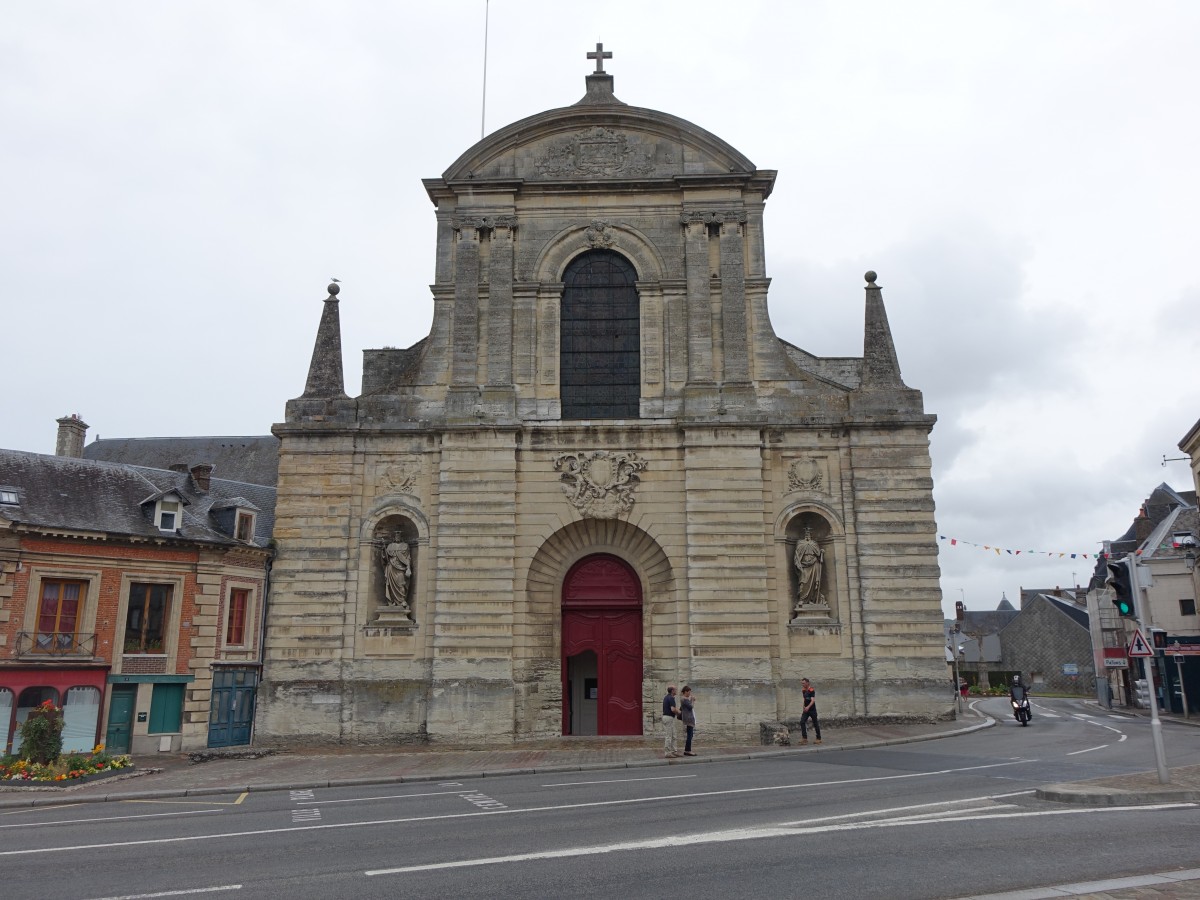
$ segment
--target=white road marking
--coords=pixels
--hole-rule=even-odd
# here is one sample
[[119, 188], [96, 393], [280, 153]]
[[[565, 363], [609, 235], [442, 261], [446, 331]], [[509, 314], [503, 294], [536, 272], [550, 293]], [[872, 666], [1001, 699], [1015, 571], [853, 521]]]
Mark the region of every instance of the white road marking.
[[706, 797], [758, 793], [772, 791], [806, 789], [819, 786], [833, 786], [937, 777], [958, 773], [990, 769], [1039, 761], [1025, 760], [870, 778], [859, 778], [690, 793], [663, 796], [573, 803], [515, 809], [487, 810], [477, 812], [405, 817], [344, 823], [326, 823], [289, 828], [276, 828], [247, 831], [109, 842], [61, 847], [48, 846], [18, 850], [0, 851], [0, 857], [176, 843], [207, 840], [232, 839], [301, 831], [367, 827], [485, 816], [501, 816], [649, 803], [658, 803]]
[[455, 797], [470, 792], [462, 790], [450, 791], [426, 792], [395, 795], [385, 795], [360, 798], [354, 798], [320, 801], [313, 801], [313, 805], [323, 805], [364, 802], [383, 800], [390, 800], [437, 796], [448, 796]]
[[481, 809], [488, 810], [498, 810], [509, 809], [506, 805], [480, 792], [469, 792], [461, 795], [461, 797]]
[[289, 792], [290, 801], [294, 803], [305, 802], [309, 802], [314, 800], [314, 794], [312, 789], [304, 789], [302, 790], [293, 790]]
[[696, 778], [696, 774], [688, 775], [656, 776], [652, 777], [640, 778], [613, 779], [607, 780], [561, 783], [542, 784], [541, 787], [546, 788], [566, 786], [577, 786], [631, 782], [636, 782], [677, 779], [684, 778]]
[[517, 862], [587, 856], [616, 852], [665, 849], [694, 844], [721, 843], [768, 838], [793, 837], [824, 833], [895, 827], [911, 827], [915, 824], [937, 825], [1002, 818], [1027, 818], [1058, 815], [1080, 815], [1195, 807], [1194, 802], [1126, 807], [1097, 807], [973, 815], [957, 815], [944, 818], [915, 821], [913, 816], [879, 821], [823, 825], [815, 827], [793, 827], [773, 826], [737, 829], [689, 835], [670, 835], [663, 838], [491, 857], [364, 871], [365, 876], [401, 874]]
[[147, 900], [147, 898], [153, 898], [179, 896], [228, 891], [242, 889], [242, 884], [235, 885], [224, 885], [205, 888], [176, 890], [152, 893], [129, 895], [124, 895], [117, 897], [96, 898], [96, 900]]
[[27, 828], [56, 825], [105, 822], [110, 821], [120, 821], [151, 818], [203, 814], [221, 812], [216, 809], [206, 809], [204, 810], [191, 810], [154, 814], [145, 814], [122, 816], [115, 816], [95, 818], [85, 818], [66, 820], [58, 820], [0, 825], [0, 828], [8, 829], [15, 828]]
[[1078, 755], [1084, 753], [1090, 752], [1094, 750], [1106, 749], [1109, 745], [1106, 744], [1088, 748], [1083, 750], [1075, 751], [1067, 753], [1068, 756], [1073, 755]]
[[319, 809], [313, 808], [309, 809], [298, 809], [292, 810], [291, 817], [293, 823], [299, 823], [317, 821], [321, 821], [321, 813]]

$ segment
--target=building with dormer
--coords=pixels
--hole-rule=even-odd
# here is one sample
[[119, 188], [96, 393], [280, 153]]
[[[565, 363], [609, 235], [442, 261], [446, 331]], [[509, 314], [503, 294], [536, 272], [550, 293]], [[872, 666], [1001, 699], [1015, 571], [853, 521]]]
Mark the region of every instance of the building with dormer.
[[20, 748], [17, 728], [32, 709], [48, 699], [64, 708], [64, 750], [88, 750], [102, 742], [112, 752], [145, 753], [250, 743], [260, 664], [262, 610], [266, 593], [275, 500], [273, 487], [214, 477], [213, 464], [202, 462], [159, 468], [83, 459], [83, 440], [87, 426], [77, 416], [61, 418], [57, 456], [0, 449], [0, 746], [14, 752]]

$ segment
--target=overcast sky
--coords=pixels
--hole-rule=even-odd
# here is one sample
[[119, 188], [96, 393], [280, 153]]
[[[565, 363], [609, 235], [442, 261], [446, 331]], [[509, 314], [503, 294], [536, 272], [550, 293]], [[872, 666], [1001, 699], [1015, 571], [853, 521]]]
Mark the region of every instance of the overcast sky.
[[[580, 99], [594, 43], [603, 40], [620, 100], [678, 115], [716, 133], [779, 178], [766, 210], [771, 319], [779, 336], [823, 357], [862, 355], [863, 271], [877, 269], [905, 379], [939, 418], [932, 440], [938, 532], [961, 543], [939, 542], [944, 608], [993, 609], [1003, 593], [1086, 581], [1095, 560], [1069, 559], [1121, 534], [1155, 485], [1193, 486], [1176, 444], [1200, 416], [1200, 276], [1198, 272], [1200, 4], [1189, 2], [769, 2], [492, 0], [485, 130]], [[92, 426], [88, 437], [264, 434], [302, 390], [328, 278], [340, 277], [347, 392], [358, 393], [363, 348], [410, 345], [426, 334], [433, 314], [434, 212], [419, 179], [437, 176], [480, 137], [485, 3], [251, 2], [57, 2], [5, 3], [0, 39], [0, 251], [6, 296], [0, 321], [6, 375], [0, 447], [53, 453], [56, 417], [77, 412]]]

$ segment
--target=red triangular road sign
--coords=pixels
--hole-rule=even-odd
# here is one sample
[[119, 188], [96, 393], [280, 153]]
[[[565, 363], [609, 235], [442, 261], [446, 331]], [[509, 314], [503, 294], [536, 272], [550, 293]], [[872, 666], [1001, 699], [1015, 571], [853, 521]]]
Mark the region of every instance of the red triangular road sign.
[[1128, 647], [1127, 654], [1130, 657], [1153, 657], [1153, 652], [1141, 633], [1140, 629], [1135, 629], [1133, 636]]

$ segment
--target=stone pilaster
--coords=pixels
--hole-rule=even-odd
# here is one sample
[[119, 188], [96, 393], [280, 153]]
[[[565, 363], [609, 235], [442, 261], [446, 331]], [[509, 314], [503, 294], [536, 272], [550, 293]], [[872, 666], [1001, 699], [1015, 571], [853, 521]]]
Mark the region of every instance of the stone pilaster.
[[720, 227], [721, 320], [724, 369], [724, 383], [742, 384], [749, 381], [749, 369], [747, 339], [747, 327], [743, 225], [738, 220], [739, 216], [726, 216]]
[[491, 231], [491, 248], [489, 264], [489, 278], [487, 370], [487, 384], [495, 388], [513, 384], [514, 301], [513, 292], [513, 217], [502, 217], [503, 221], [497, 221]]
[[478, 384], [479, 332], [479, 228], [464, 222], [458, 224], [455, 260], [455, 304], [452, 331], [452, 347], [453, 359], [451, 371], [451, 381], [454, 386], [473, 386]]
[[688, 377], [689, 384], [710, 384], [714, 382], [713, 361], [713, 329], [710, 290], [709, 241], [707, 224], [702, 221], [685, 221], [684, 228], [687, 293]]

